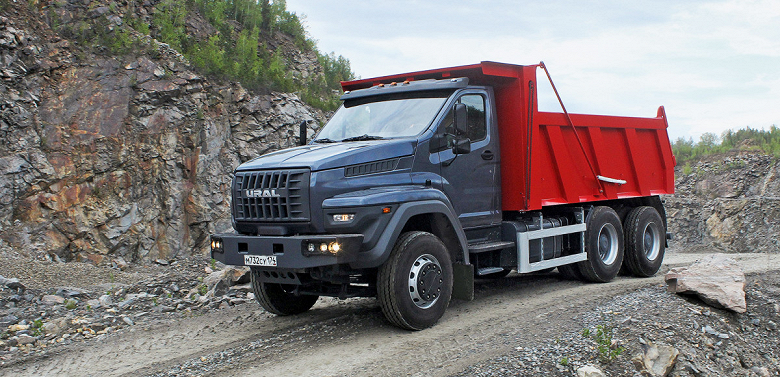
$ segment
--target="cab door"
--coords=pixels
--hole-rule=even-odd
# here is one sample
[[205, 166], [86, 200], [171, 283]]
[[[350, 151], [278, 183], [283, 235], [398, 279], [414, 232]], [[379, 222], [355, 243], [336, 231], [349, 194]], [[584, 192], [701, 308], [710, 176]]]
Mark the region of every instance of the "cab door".
[[[452, 106], [459, 102], [466, 106], [467, 118], [466, 135], [456, 135], [452, 107], [437, 129], [439, 160], [441, 164], [442, 188], [451, 201], [464, 229], [500, 224], [501, 219], [500, 204], [500, 187], [498, 137], [494, 125], [494, 116], [491, 110], [490, 98], [485, 91], [472, 90], [461, 93]], [[470, 141], [471, 151], [466, 154], [454, 154], [452, 148], [454, 138], [466, 136]]]

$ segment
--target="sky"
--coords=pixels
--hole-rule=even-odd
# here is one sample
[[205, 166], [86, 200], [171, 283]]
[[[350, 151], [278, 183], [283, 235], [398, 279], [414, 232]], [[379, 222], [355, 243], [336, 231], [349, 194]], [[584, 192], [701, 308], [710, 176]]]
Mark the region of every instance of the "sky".
[[[606, 1], [410, 0], [379, 1], [339, 0], [287, 0], [287, 10], [306, 17], [303, 22], [323, 53], [334, 52], [349, 59], [353, 71], [361, 78], [492, 61], [526, 65], [545, 61], [568, 112], [577, 113], [654, 117], [659, 106], [664, 105], [668, 118], [670, 140], [692, 137], [696, 141], [705, 131], [719, 135], [727, 129], [780, 127], [780, 0], [670, 1]], [[561, 111], [549, 85], [543, 85], [543, 72], [538, 71], [539, 103], [542, 111]]]

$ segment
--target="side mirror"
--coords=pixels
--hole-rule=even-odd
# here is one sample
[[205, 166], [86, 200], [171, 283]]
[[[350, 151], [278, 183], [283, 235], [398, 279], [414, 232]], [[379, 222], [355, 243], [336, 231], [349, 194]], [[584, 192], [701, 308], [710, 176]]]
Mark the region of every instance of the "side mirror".
[[453, 141], [452, 150], [454, 154], [467, 154], [471, 152], [471, 143], [467, 136], [467, 122], [468, 124], [466, 104], [459, 103], [454, 105], [454, 118], [455, 138]]
[[307, 125], [308, 121], [305, 120], [300, 123], [299, 128], [299, 146], [303, 146], [307, 144]]
[[467, 113], [466, 104], [459, 103], [454, 105], [454, 127], [456, 131], [456, 136], [460, 137], [467, 134], [467, 124], [468, 122], [467, 117]]

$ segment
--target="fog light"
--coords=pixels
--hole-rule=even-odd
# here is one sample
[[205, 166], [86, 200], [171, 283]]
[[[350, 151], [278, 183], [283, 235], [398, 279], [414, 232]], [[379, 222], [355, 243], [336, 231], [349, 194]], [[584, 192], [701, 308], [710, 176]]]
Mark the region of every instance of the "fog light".
[[328, 249], [331, 253], [335, 253], [334, 254], [339, 252], [341, 248], [340, 244], [336, 242], [333, 242], [329, 244]]
[[323, 252], [323, 253], [328, 251], [328, 244], [324, 243], [323, 242], [320, 246], [320, 251]]
[[333, 221], [336, 222], [348, 222], [353, 220], [355, 216], [354, 214], [337, 214], [333, 215]]
[[211, 248], [213, 252], [222, 253], [224, 252], [223, 247], [223, 243], [221, 239], [217, 238], [212, 238], [211, 241]]

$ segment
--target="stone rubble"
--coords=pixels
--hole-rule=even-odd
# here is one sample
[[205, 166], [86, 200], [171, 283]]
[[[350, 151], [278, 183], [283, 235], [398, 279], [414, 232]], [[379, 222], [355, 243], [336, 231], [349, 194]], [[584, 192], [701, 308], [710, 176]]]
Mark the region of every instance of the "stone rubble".
[[[722, 376], [780, 376], [780, 344], [777, 340], [777, 330], [767, 325], [767, 321], [774, 321], [779, 317], [774, 307], [780, 300], [780, 270], [761, 276], [749, 276], [746, 291], [748, 312], [740, 313], [710, 307], [700, 301], [669, 293], [661, 286], [640, 289], [632, 293], [615, 297], [598, 305], [586, 314], [571, 318], [578, 324], [561, 330], [549, 329], [549, 336], [539, 339], [526, 339], [520, 336], [506, 338], [507, 346], [513, 346], [513, 352], [474, 364], [456, 375], [461, 376], [567, 376], [578, 375], [578, 371], [587, 366], [597, 368], [607, 376], [644, 376], [663, 375], [681, 377]], [[613, 343], [626, 349], [610, 361], [601, 360], [592, 335], [599, 326], [612, 328]]]
[[[165, 271], [154, 277], [129, 285], [118, 283], [98, 286], [92, 290], [69, 287], [54, 288], [46, 290], [28, 289], [25, 295], [18, 295], [19, 290], [0, 284], [0, 365], [19, 356], [46, 352], [53, 346], [94, 339], [99, 340], [124, 328], [136, 326], [171, 316], [189, 316], [203, 310], [223, 310], [246, 303], [255, 304], [248, 278], [248, 272], [235, 267], [224, 267], [206, 275], [205, 271], [212, 270], [213, 264], [200, 256], [170, 262]], [[225, 286], [223, 290], [206, 284], [210, 276], [219, 276], [221, 279], [211, 279]], [[6, 282], [16, 280], [1, 278]]]

